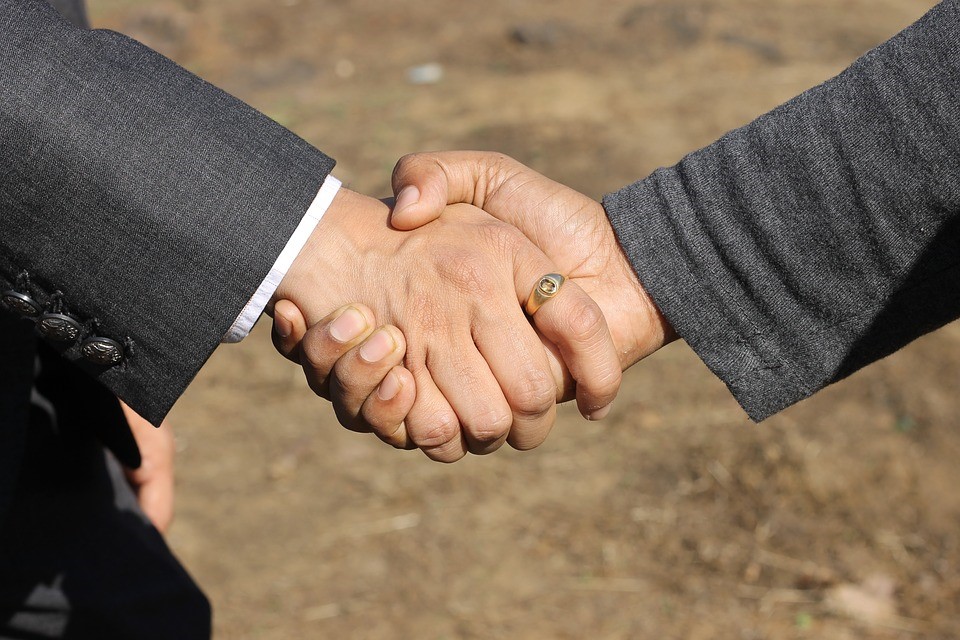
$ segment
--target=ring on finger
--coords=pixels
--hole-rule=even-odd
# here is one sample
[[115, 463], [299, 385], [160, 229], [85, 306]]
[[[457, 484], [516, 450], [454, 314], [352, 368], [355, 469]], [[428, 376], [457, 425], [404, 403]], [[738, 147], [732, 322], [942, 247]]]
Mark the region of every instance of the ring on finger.
[[532, 317], [542, 305], [558, 294], [566, 279], [562, 274], [551, 273], [542, 276], [530, 294], [525, 305], [526, 314]]

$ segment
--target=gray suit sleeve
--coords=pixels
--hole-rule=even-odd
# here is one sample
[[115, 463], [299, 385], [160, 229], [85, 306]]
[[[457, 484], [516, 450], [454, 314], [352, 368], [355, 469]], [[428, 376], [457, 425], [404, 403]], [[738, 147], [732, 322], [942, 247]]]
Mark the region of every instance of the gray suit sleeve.
[[107, 369], [90, 365], [79, 356], [77, 343], [64, 349], [64, 356], [84, 367], [147, 418], [158, 423], [212, 352], [269, 270], [334, 165], [332, 160], [266, 117], [139, 44], [115, 32], [82, 30], [67, 23], [43, 0], [0, 0], [0, 287], [23, 287], [46, 308], [57, 308], [82, 320], [85, 334], [107, 336], [125, 345], [125, 362]]
[[857, 61], [845, 72], [683, 160], [605, 198], [604, 205], [620, 241], [641, 280], [676, 330], [727, 385], [752, 418], [759, 421], [960, 316], [960, 0], [945, 0], [914, 25]]

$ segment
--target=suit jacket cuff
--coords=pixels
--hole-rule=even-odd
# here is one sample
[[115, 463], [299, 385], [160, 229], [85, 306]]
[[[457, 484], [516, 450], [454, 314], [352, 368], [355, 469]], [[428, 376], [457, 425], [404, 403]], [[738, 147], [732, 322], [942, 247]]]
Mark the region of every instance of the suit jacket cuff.
[[342, 184], [336, 177], [328, 175], [317, 195], [268, 274], [224, 336], [222, 342], [227, 343], [236, 343], [242, 341], [250, 332], [289, 269], [331, 204]]

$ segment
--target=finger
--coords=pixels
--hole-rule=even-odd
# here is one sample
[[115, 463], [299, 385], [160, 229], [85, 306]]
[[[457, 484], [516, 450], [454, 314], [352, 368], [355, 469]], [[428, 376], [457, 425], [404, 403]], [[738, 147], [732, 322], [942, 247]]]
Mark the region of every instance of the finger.
[[166, 533], [172, 522], [174, 514], [174, 481], [172, 469], [165, 469], [154, 474], [137, 487], [137, 499], [143, 513], [160, 533]]
[[[622, 374], [618, 354], [600, 308], [576, 283], [568, 280], [560, 288], [556, 295], [544, 302], [534, 315], [533, 321], [543, 338], [555, 345], [576, 384], [576, 394], [580, 412], [590, 420], [600, 420], [607, 414], [619, 388]], [[512, 245], [515, 270], [515, 283], [519, 302], [525, 309], [527, 300], [544, 274], [557, 273], [557, 268], [543, 253], [526, 242]]]
[[540, 445], [548, 435], [556, 419], [556, 404], [560, 390], [564, 388], [562, 368], [552, 369], [548, 354], [537, 333], [518, 306], [512, 305], [498, 312], [499, 318], [487, 318], [474, 333], [477, 347], [493, 373], [512, 412], [512, 423], [507, 440], [515, 449], [528, 450]]
[[307, 331], [306, 321], [298, 306], [289, 300], [280, 300], [275, 303], [273, 313], [273, 324], [272, 337], [274, 345], [279, 353], [293, 362], [300, 363], [300, 343]]
[[394, 169], [392, 183], [396, 201], [391, 214], [391, 225], [398, 230], [411, 230], [438, 218], [447, 204], [466, 203], [483, 208], [483, 199], [503, 181], [503, 168], [519, 163], [502, 154], [489, 152], [458, 151], [454, 152], [409, 154], [400, 159]]
[[[478, 455], [486, 455], [500, 448], [509, 435], [513, 420], [511, 409], [489, 365], [475, 346], [473, 336], [466, 334], [458, 340], [451, 340], [448, 347], [427, 360], [428, 367], [437, 386], [457, 415], [469, 452]], [[510, 357], [511, 362], [515, 361], [516, 354]]]
[[[329, 378], [330, 397], [339, 421], [345, 427], [353, 431], [368, 432], [373, 430], [360, 414], [365, 401], [376, 393], [392, 369], [401, 364], [406, 350], [403, 334], [395, 327], [385, 326], [376, 330], [359, 345], [348, 351], [337, 360]], [[396, 381], [394, 376], [385, 387], [386, 391], [400, 391], [391, 385]], [[375, 416], [381, 425], [389, 415], [385, 417]], [[387, 403], [391, 410], [397, 410], [396, 403]], [[405, 416], [404, 412], [393, 426], [402, 421]], [[393, 393], [388, 399], [393, 401], [397, 394]]]
[[[544, 303], [534, 314], [534, 322], [544, 338], [556, 345], [576, 385], [578, 409], [588, 420], [599, 420], [606, 416], [619, 388], [622, 374], [618, 355], [604, 317], [598, 305], [575, 283], [568, 280], [554, 297]], [[540, 259], [534, 260], [528, 256], [521, 270], [524, 274], [537, 273], [549, 273], [550, 264]], [[518, 292], [533, 290], [539, 280], [518, 276]]]
[[553, 343], [546, 339], [535, 325], [534, 328], [547, 355], [547, 357], [557, 391], [556, 402], [557, 404], [569, 401], [576, 397], [576, 382], [572, 377], [563, 360], [563, 357], [558, 347]]
[[329, 376], [339, 358], [362, 342], [373, 331], [375, 319], [372, 311], [364, 305], [354, 304], [342, 307], [313, 326], [305, 334], [300, 347], [300, 363], [310, 388], [319, 396], [329, 399]]
[[136, 495], [139, 507], [159, 532], [166, 533], [174, 517], [174, 473], [175, 441], [170, 425], [165, 421], [156, 429], [121, 400], [120, 405], [128, 425], [140, 451], [141, 463], [137, 469], [124, 468], [125, 475]]
[[381, 440], [399, 449], [412, 449], [417, 447], [408, 435], [404, 422], [416, 399], [416, 385], [412, 374], [405, 368], [397, 366], [387, 373], [377, 390], [366, 399], [361, 409], [361, 417]]
[[409, 440], [430, 458], [436, 461], [450, 463], [458, 460], [465, 456], [468, 450], [457, 415], [437, 386], [426, 365], [425, 356], [421, 356], [414, 362], [408, 357], [407, 368], [413, 376], [416, 388], [416, 402], [408, 414], [405, 425]]

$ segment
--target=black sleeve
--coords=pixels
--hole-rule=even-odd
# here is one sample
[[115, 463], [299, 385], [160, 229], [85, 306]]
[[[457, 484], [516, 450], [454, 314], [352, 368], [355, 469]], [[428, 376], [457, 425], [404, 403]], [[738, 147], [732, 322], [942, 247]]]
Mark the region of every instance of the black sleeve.
[[[61, 346], [67, 358], [83, 366], [146, 418], [158, 423], [211, 353], [266, 275], [332, 168], [333, 161], [273, 121], [139, 44], [115, 32], [82, 30], [67, 23], [44, 0], [0, 0], [0, 289], [26, 293], [47, 310], [59, 310], [80, 319], [84, 329], [76, 341]], [[94, 334], [122, 343], [126, 358], [116, 367], [94, 366], [81, 357], [79, 344]]]
[[909, 28], [857, 61], [845, 72], [683, 160], [605, 198], [604, 206], [640, 279], [679, 334], [728, 386], [753, 419], [760, 420], [960, 316], [960, 0], [945, 0]]

